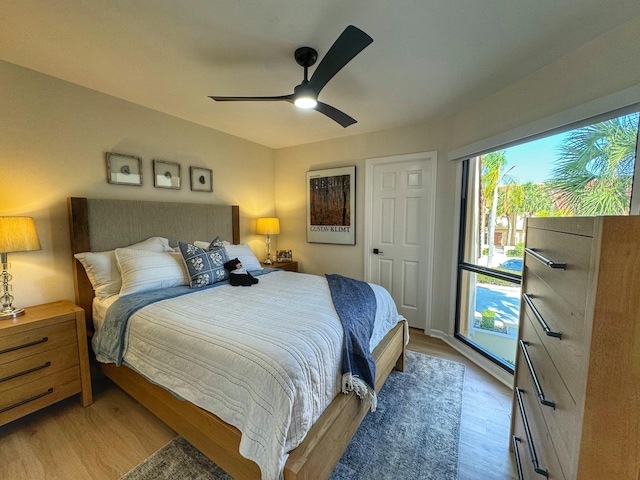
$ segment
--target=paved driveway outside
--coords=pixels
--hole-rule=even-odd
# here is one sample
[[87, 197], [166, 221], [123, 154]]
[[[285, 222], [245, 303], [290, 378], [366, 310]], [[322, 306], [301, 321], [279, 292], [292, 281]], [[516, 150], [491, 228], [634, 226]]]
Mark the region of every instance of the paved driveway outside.
[[520, 287], [514, 287], [478, 284], [476, 290], [476, 314], [481, 315], [482, 310], [488, 309], [496, 312], [495, 319], [517, 324], [518, 320], [520, 304]]

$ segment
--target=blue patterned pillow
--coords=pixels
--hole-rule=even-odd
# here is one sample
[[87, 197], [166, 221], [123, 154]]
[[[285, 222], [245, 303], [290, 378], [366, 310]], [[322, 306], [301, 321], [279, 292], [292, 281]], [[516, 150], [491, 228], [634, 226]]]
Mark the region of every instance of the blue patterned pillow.
[[198, 288], [218, 282], [227, 279], [227, 274], [223, 264], [229, 261], [224, 247], [211, 247], [208, 251], [190, 244], [178, 242], [179, 247], [187, 268], [189, 275], [191, 288]]
[[219, 236], [216, 236], [212, 241], [209, 246], [208, 249], [211, 250], [216, 247], [224, 247], [224, 244], [222, 240]]

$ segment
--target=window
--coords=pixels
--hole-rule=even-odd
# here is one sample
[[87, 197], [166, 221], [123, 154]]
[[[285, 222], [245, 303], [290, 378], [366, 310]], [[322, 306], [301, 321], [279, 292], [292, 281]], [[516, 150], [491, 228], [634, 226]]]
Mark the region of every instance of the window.
[[464, 162], [457, 287], [455, 336], [507, 370], [513, 372], [520, 305], [520, 283], [523, 264], [525, 218], [536, 216], [571, 216], [626, 215], [631, 213], [638, 144], [639, 113], [633, 113], [584, 126], [570, 131], [470, 158]]

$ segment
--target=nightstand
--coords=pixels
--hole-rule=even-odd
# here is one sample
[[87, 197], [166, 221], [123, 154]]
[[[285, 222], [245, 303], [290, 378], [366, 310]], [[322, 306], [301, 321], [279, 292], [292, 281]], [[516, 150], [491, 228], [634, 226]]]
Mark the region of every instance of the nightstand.
[[291, 262], [275, 262], [271, 264], [265, 264], [261, 262], [261, 266], [264, 268], [276, 268], [292, 272], [298, 272], [298, 261], [293, 261]]
[[84, 310], [69, 301], [60, 301], [52, 303], [26, 308], [24, 314], [13, 319], [0, 320], [0, 426], [80, 392], [81, 405], [87, 406], [92, 403], [92, 394], [90, 378], [88, 350]]

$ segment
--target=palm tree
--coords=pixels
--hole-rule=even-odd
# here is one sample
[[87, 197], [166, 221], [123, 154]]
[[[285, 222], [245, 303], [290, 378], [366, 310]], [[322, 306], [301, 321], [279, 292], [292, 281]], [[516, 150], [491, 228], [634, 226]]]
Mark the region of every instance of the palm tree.
[[631, 190], [633, 178], [638, 130], [638, 114], [632, 114], [574, 130], [561, 144], [559, 149], [560, 159], [552, 173], [552, 178], [549, 184], [558, 204], [569, 209], [573, 214], [587, 216], [609, 214], [625, 214], [629, 212]]
[[501, 171], [506, 161], [505, 154], [505, 150], [490, 153], [482, 156], [482, 179], [481, 181], [482, 195], [486, 205], [488, 199], [491, 198], [491, 206], [488, 224], [488, 259], [487, 266], [491, 267], [494, 250], [494, 241], [495, 223], [498, 199], [498, 186], [502, 178]]
[[535, 184], [531, 182], [528, 182], [522, 185], [524, 192], [524, 196], [522, 208], [522, 212], [523, 217], [542, 216], [551, 216], [555, 214], [556, 209], [552, 198], [549, 192], [549, 187], [545, 184]]
[[524, 213], [525, 199], [525, 192], [524, 185], [515, 182], [510, 179], [505, 186], [499, 189], [498, 214], [502, 216], [506, 219], [508, 227], [507, 236], [507, 245], [515, 245], [515, 240], [518, 217]]

